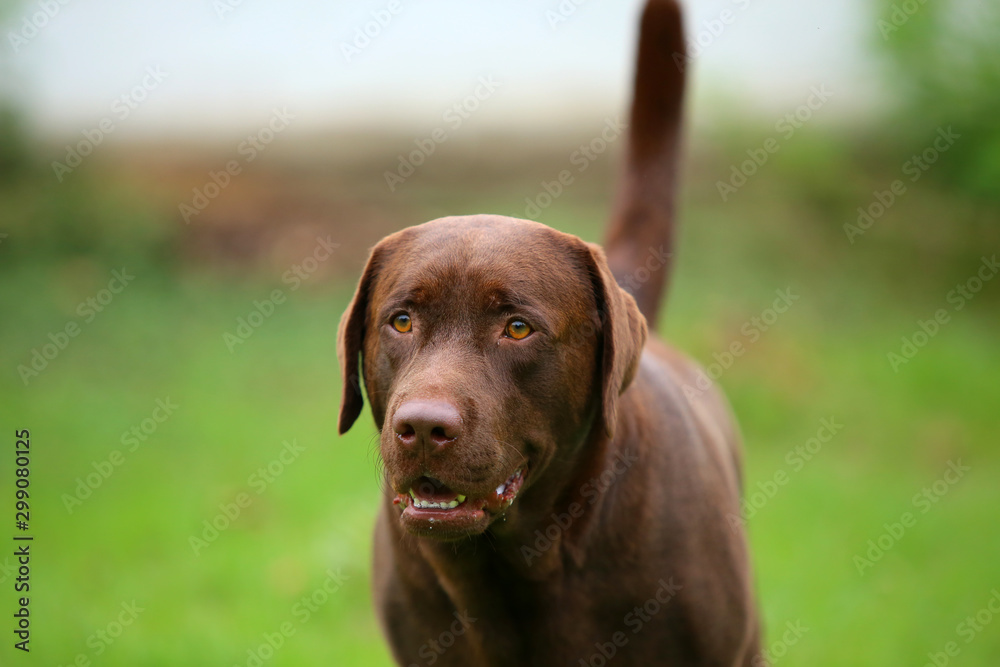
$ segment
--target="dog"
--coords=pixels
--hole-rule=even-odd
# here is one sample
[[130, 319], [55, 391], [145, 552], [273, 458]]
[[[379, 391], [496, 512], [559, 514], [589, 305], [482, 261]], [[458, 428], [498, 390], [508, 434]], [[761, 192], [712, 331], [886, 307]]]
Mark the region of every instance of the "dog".
[[691, 665], [760, 666], [758, 620], [746, 538], [740, 521], [741, 443], [725, 397], [713, 386], [701, 392], [703, 373], [696, 364], [653, 336], [672, 253], [673, 216], [684, 82], [684, 38], [680, 7], [672, 0], [649, 0], [643, 12], [625, 166], [604, 249], [536, 222], [491, 215], [443, 218], [402, 230], [383, 239], [373, 249], [337, 333], [343, 385], [338, 431], [346, 433], [361, 413], [365, 389], [379, 434], [385, 491], [374, 539], [373, 589], [379, 620], [398, 665], [484, 666]]

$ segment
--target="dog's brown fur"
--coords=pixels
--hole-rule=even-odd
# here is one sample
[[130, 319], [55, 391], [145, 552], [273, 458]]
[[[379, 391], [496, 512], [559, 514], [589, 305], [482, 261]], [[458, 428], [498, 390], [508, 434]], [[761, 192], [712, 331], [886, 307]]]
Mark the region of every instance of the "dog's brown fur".
[[[714, 389], [686, 396], [681, 387], [697, 385], [698, 367], [662, 342], [647, 338], [647, 322], [654, 327], [668, 267], [643, 266], [650, 252], [670, 253], [683, 76], [672, 56], [684, 53], [679, 7], [671, 0], [650, 0], [643, 18], [627, 166], [608, 239], [608, 251], [534, 222], [488, 215], [440, 219], [390, 235], [375, 247], [342, 322], [339, 341], [344, 384], [339, 431], [346, 432], [361, 413], [363, 383], [381, 439], [387, 489], [375, 536], [374, 590], [380, 620], [399, 665], [540, 666], [601, 664], [598, 655], [620, 665], [756, 665], [759, 639], [745, 535], [728, 517], [739, 516], [740, 441], [723, 397]], [[457, 527], [407, 519], [393, 500], [422, 478], [431, 477], [471, 499], [485, 497], [523, 465], [527, 471], [523, 489], [510, 507], [488, 507], [470, 524]], [[442, 406], [456, 414], [433, 443], [425, 438], [405, 447], [395, 416], [425, 405]], [[535, 332], [521, 341], [503, 335], [512, 316], [529, 323]], [[401, 311], [412, 317], [412, 331], [399, 333], [390, 322]]]

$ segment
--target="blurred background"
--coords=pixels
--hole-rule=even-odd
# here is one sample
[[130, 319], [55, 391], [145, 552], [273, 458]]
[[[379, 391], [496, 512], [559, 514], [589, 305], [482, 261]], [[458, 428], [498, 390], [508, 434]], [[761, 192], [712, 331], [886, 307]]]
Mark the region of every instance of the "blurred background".
[[[39, 0], [0, 4], [0, 420], [5, 441], [0, 492], [12, 498], [14, 429], [32, 432], [32, 653], [15, 651], [6, 626], [0, 663], [42, 665], [390, 665], [369, 597], [370, 532], [378, 501], [377, 436], [367, 411], [347, 437], [336, 437], [339, 380], [335, 331], [370, 246], [387, 233], [443, 215], [486, 212], [528, 217], [599, 242], [624, 144], [612, 129], [627, 108], [639, 2], [560, 1], [269, 3], [253, 0], [123, 3], [106, 0]], [[1000, 182], [1000, 9], [970, 0], [885, 0], [811, 4], [782, 0], [692, 0], [687, 2], [690, 90], [678, 260], [661, 326], [669, 338], [704, 363], [729, 394], [746, 438], [748, 521], [771, 662], [784, 665], [994, 665], [1000, 663], [1000, 502], [998, 433]], [[0, 554], [3, 617], [13, 625], [15, 558]], [[573, 181], [559, 190], [552, 184], [565, 169]]]

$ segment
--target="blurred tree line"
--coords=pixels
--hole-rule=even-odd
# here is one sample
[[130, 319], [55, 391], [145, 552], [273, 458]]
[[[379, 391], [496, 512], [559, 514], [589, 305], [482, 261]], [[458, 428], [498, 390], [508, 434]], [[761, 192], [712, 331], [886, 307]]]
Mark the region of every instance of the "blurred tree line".
[[[961, 266], [996, 240], [1000, 210], [1000, 3], [975, 0], [879, 0], [870, 7], [868, 31], [890, 105], [885, 114], [837, 135], [824, 128], [809, 128], [783, 151], [782, 163], [772, 172], [785, 195], [806, 206], [828, 234], [843, 237], [842, 226], [856, 218], [858, 205], [899, 175], [901, 162], [931, 147], [940, 129], [951, 127], [961, 136], [921, 179], [921, 192], [892, 214], [907, 221], [879, 225], [879, 241], [867, 236], [865, 246], [907, 258], [912, 248], [948, 256]], [[182, 229], [172, 211], [159, 210], [94, 169], [84, 169], [58, 184], [49, 163], [56, 151], [33, 138], [20, 113], [0, 100], [0, 233], [9, 235], [0, 248], [0, 267], [19, 262], [84, 254], [105, 263], [141, 261], [151, 265], [172, 262]], [[725, 138], [720, 171], [749, 143], [744, 135]], [[754, 121], [741, 117], [741, 132], [754, 131]]]
[[931, 170], [930, 177], [955, 189], [956, 193], [995, 205], [1000, 204], [1000, 3], [980, 0], [881, 0], [875, 5], [877, 17], [874, 43], [886, 66], [884, 79], [886, 88], [895, 102], [886, 129], [898, 144], [918, 154], [933, 138], [937, 128], [952, 126], [962, 137], [949, 151], [949, 155]]
[[57, 182], [48, 159], [56, 153], [33, 137], [26, 126], [24, 114], [13, 106], [0, 104], [0, 211], [0, 233], [4, 234], [0, 257], [0, 269], [23, 262], [43, 262], [70, 257], [85, 257], [110, 265], [123, 263], [155, 265], [169, 263], [179, 230], [162, 211], [153, 210], [134, 192], [103, 177], [102, 173], [83, 170], [61, 183]]

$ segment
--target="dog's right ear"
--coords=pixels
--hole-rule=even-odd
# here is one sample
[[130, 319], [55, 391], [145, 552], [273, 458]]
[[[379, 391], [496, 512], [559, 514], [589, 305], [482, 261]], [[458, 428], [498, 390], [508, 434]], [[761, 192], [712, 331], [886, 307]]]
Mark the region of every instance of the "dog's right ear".
[[385, 241], [376, 245], [369, 257], [353, 297], [341, 318], [338, 333], [338, 353], [343, 381], [338, 430], [341, 435], [347, 432], [359, 416], [363, 406], [362, 384], [363, 380], [363, 347], [367, 325], [369, 305], [373, 283], [385, 255]]
[[619, 397], [628, 387], [635, 376], [647, 337], [647, 323], [634, 298], [618, 285], [610, 270], [603, 250], [598, 245], [580, 242], [586, 253], [584, 258], [593, 286], [595, 300], [600, 317], [603, 342], [602, 357], [602, 423], [608, 438], [613, 438], [617, 421], [617, 409]]

